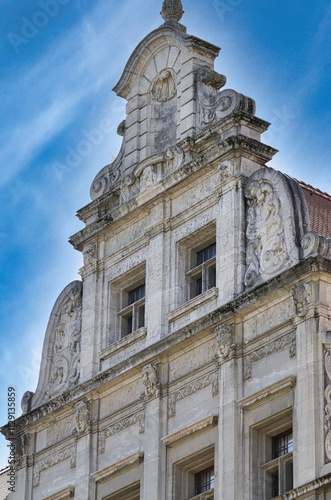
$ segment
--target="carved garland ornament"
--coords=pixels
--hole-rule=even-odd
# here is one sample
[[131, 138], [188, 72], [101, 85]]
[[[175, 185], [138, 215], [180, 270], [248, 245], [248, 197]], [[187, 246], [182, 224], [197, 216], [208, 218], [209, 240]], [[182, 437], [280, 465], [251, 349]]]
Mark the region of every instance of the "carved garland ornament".
[[33, 473], [33, 487], [37, 487], [40, 483], [40, 476], [41, 472], [48, 469], [65, 460], [70, 459], [70, 467], [73, 468], [76, 466], [76, 445], [72, 445], [63, 450], [56, 453], [42, 460], [35, 465]]
[[98, 436], [98, 454], [103, 454], [105, 451], [105, 442], [107, 438], [130, 427], [138, 423], [139, 425], [139, 433], [143, 433], [145, 430], [145, 410], [140, 410], [110, 425], [105, 429], [100, 432]]
[[283, 349], [287, 346], [290, 346], [289, 353], [290, 357], [295, 356], [296, 352], [296, 332], [294, 331], [281, 337], [252, 352], [244, 357], [244, 379], [246, 380], [252, 377], [252, 364], [260, 360], [269, 355], [279, 351]]
[[181, 400], [203, 389], [209, 385], [212, 385], [212, 395], [213, 397], [217, 395], [219, 391], [219, 385], [218, 374], [214, 372], [199, 378], [185, 385], [179, 389], [170, 394], [169, 401], [169, 406], [168, 413], [170, 418], [176, 415], [176, 403]]
[[324, 355], [325, 377], [325, 398], [326, 402], [325, 409], [324, 425], [325, 437], [325, 451], [327, 463], [331, 461], [331, 345], [324, 345]]
[[245, 191], [245, 195], [247, 199], [247, 227], [246, 231], [247, 241], [247, 268], [245, 276], [245, 283], [248, 288], [256, 284], [260, 276], [267, 278], [280, 271], [287, 266], [290, 259], [287, 250], [284, 232], [282, 207], [279, 199], [272, 184], [265, 179], [261, 179], [248, 184]]

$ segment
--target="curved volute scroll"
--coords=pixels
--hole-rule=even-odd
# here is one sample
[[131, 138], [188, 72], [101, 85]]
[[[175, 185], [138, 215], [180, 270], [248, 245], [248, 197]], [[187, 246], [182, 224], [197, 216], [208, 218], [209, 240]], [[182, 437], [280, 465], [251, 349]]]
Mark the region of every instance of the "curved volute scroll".
[[227, 80], [225, 76], [216, 72], [206, 65], [197, 70], [196, 77], [197, 97], [199, 114], [197, 123], [197, 127], [200, 131], [234, 112], [243, 111], [255, 116], [256, 109], [256, 105], [254, 100], [239, 93], [231, 89], [227, 89], [220, 92], [220, 89], [225, 86]]
[[76, 386], [79, 380], [80, 372], [81, 334], [82, 310], [82, 298], [83, 286], [81, 281], [74, 281], [65, 288], [58, 298], [53, 308], [47, 328], [43, 348], [41, 365], [37, 389], [35, 394], [29, 392], [25, 393], [22, 399], [22, 406], [23, 414], [46, 402], [56, 396]]
[[255, 286], [275, 276], [284, 270], [298, 263], [302, 257], [301, 239], [309, 230], [309, 219], [306, 201], [298, 183], [277, 171], [267, 167], [259, 170], [250, 177], [245, 188], [245, 195], [247, 203], [246, 220], [246, 263], [245, 284], [248, 289]]

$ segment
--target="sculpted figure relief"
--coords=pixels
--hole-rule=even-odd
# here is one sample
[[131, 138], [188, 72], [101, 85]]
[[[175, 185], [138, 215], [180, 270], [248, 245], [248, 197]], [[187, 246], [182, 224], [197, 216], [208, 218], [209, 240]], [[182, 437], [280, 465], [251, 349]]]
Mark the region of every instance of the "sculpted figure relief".
[[222, 359], [226, 358], [230, 355], [230, 351], [234, 344], [234, 326], [231, 324], [223, 324], [216, 327], [215, 331], [216, 335], [216, 339], [218, 347], [218, 356]]
[[152, 84], [151, 89], [151, 95], [154, 100], [158, 102], [163, 102], [167, 101], [171, 99], [175, 96], [177, 91], [176, 78], [174, 71], [171, 69], [165, 69], [155, 78]]
[[246, 286], [250, 286], [254, 285], [260, 275], [270, 276], [283, 268], [289, 259], [285, 240], [281, 204], [279, 198], [277, 197], [272, 184], [263, 179], [262, 180], [247, 184], [245, 195], [247, 199], [246, 233], [248, 242], [247, 251], [247, 269], [245, 277], [245, 282]]
[[142, 371], [143, 379], [143, 383], [145, 387], [145, 392], [146, 396], [150, 397], [151, 396], [157, 395], [158, 391], [159, 383], [159, 366], [154, 364], [149, 364], [145, 366], [144, 367]]
[[74, 432], [77, 437], [83, 434], [87, 429], [90, 423], [90, 403], [87, 401], [79, 401], [75, 406], [75, 419], [76, 423]]

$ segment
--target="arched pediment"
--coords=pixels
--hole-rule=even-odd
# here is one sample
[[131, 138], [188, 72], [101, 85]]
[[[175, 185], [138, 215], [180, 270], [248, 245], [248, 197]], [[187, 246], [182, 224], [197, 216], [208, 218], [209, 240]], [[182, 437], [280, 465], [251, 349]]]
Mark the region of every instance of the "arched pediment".
[[23, 397], [22, 402], [22, 409], [24, 413], [46, 402], [56, 396], [72, 388], [78, 384], [80, 373], [80, 353], [82, 310], [82, 281], [74, 281], [65, 288], [58, 298], [51, 313], [46, 332], [42, 353], [41, 365], [36, 393], [27, 392]]
[[246, 263], [245, 284], [248, 289], [267, 280], [298, 263], [302, 257], [301, 239], [309, 230], [309, 219], [306, 201], [299, 185], [296, 181], [270, 168], [266, 167], [257, 171], [249, 178], [245, 189], [246, 205]]
[[[141, 41], [133, 52], [126, 65], [123, 73], [119, 81], [113, 89], [117, 95], [128, 100], [135, 92], [138, 83], [146, 86], [151, 85], [153, 79], [159, 73], [167, 68], [175, 68], [179, 70], [181, 62], [179, 56], [182, 49], [194, 48], [208, 54], [208, 58], [212, 61], [217, 57], [220, 49], [213, 45], [191, 36], [187, 35], [184, 27], [178, 24], [175, 26], [165, 24], [150, 33]], [[146, 78], [148, 82], [140, 81], [141, 78]]]

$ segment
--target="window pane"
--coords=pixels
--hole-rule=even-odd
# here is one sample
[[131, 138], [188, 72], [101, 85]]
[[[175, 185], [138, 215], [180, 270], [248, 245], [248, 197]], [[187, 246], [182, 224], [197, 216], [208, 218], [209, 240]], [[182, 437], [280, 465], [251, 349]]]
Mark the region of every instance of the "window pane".
[[140, 306], [138, 310], [138, 328], [141, 328], [145, 326], [145, 308], [144, 306]]
[[289, 490], [293, 489], [293, 463], [291, 462], [287, 462], [285, 465], [285, 476], [286, 474], [285, 481], [285, 491], [289, 491]]
[[142, 285], [129, 292], [129, 305], [130, 305], [145, 297], [145, 284]]
[[208, 284], [207, 289], [208, 289], [212, 288], [216, 286], [216, 268], [214, 267], [208, 267], [208, 271], [207, 269], [208, 275]]
[[292, 430], [289, 430], [279, 435], [274, 437], [272, 441], [273, 445], [273, 458], [277, 458], [282, 456], [288, 453], [293, 451], [293, 435]]
[[200, 278], [196, 280], [196, 296], [202, 294], [202, 278]]
[[197, 255], [197, 265], [199, 265], [216, 256], [216, 243], [213, 243], [213, 244], [198, 252]]
[[272, 497], [275, 497], [279, 495], [280, 494], [279, 487], [279, 474], [277, 469], [272, 475]]
[[214, 486], [214, 468], [210, 468], [210, 469], [205, 470], [195, 475], [196, 489], [195, 494], [197, 495], [207, 491], [213, 488]]

